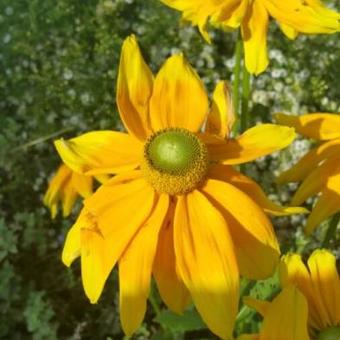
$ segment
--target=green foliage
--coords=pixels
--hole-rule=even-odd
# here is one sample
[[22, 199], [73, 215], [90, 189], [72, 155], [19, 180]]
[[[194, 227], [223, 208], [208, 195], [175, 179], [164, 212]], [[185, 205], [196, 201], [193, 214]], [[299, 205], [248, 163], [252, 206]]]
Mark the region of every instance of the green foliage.
[[[183, 50], [211, 90], [217, 78], [231, 79], [235, 41], [235, 34], [212, 31], [213, 44], [207, 45], [194, 28], [179, 23], [179, 15], [154, 0], [89, 0], [77, 1], [1, 0], [0, 8], [0, 248], [0, 339], [123, 339], [118, 312], [118, 285], [115, 272], [111, 277], [102, 297], [97, 305], [90, 305], [83, 292], [78, 261], [68, 270], [60, 261], [61, 251], [66, 231], [75, 219], [77, 211], [68, 219], [58, 218], [52, 221], [47, 210], [41, 203], [50, 176], [60, 162], [52, 146], [52, 139], [58, 136], [77, 135], [84, 131], [99, 129], [122, 129], [115, 106], [115, 85], [121, 44], [125, 37], [133, 32], [137, 35], [146, 58], [155, 72], [167, 56], [176, 51]], [[333, 112], [339, 110], [340, 47], [337, 36], [300, 37], [294, 42], [289, 41], [273, 27], [270, 40], [271, 65], [267, 72], [254, 80], [251, 112], [252, 122], [271, 121], [271, 113], [280, 110], [299, 112], [316, 110]], [[161, 305], [159, 315], [149, 306], [143, 326], [133, 338], [158, 340], [207, 339], [215, 338], [205, 327], [197, 313], [191, 309], [179, 318]], [[258, 180], [272, 198], [286, 202], [294, 188], [279, 189], [273, 184], [273, 174], [286, 167], [309, 146], [295, 144], [287, 153], [257, 162], [247, 168], [248, 174]], [[305, 240], [301, 234], [302, 218], [278, 218], [275, 223], [284, 250], [297, 249], [308, 252], [320, 244], [324, 229], [313, 239]], [[256, 331], [260, 319], [249, 308], [241, 306], [236, 332]], [[264, 298], [271, 297], [277, 288], [277, 278], [255, 284], [247, 293]], [[330, 247], [335, 247], [335, 242], [330, 242]]]

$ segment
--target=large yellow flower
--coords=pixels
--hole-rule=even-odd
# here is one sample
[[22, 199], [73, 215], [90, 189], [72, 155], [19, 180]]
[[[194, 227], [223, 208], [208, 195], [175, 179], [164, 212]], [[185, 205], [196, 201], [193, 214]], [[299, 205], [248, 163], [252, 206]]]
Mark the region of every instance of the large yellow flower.
[[294, 139], [294, 129], [270, 124], [254, 127], [235, 139], [227, 139], [232, 122], [230, 97], [226, 84], [222, 81], [216, 86], [210, 111], [208, 98], [201, 80], [181, 54], [170, 57], [164, 64], [155, 78], [144, 61], [134, 36], [129, 36], [123, 44], [117, 86], [117, 102], [120, 115], [128, 133], [109, 131], [90, 132], [67, 141], [58, 139], [55, 144], [64, 162], [74, 171], [88, 175], [105, 174], [116, 174], [113, 178], [99, 188], [94, 195], [84, 201], [84, 207], [78, 219], [68, 234], [63, 252], [63, 261], [68, 267], [76, 257], [81, 256], [82, 279], [85, 291], [92, 303], [97, 302], [107, 278], [117, 262], [119, 266], [120, 298], [120, 314], [122, 326], [126, 334], [130, 334], [138, 328], [144, 316], [151, 276], [155, 277], [161, 297], [171, 310], [181, 313], [187, 305], [190, 294], [200, 314], [212, 331], [227, 340], [231, 335], [238, 305], [239, 272], [247, 278], [258, 279], [271, 275], [278, 261], [279, 249], [271, 224], [262, 209], [279, 215], [300, 212], [300, 208], [284, 208], [269, 201], [258, 185], [232, 168], [233, 164], [244, 163], [287, 146]]
[[293, 204], [301, 204], [310, 197], [320, 193], [322, 194], [317, 201], [307, 221], [305, 230], [308, 235], [324, 220], [340, 210], [340, 115], [335, 114], [317, 113], [298, 116], [293, 116], [282, 114], [277, 114], [276, 117], [279, 123], [294, 127], [296, 131], [307, 137], [323, 141], [323, 142], [306, 154], [297, 164], [287, 171], [281, 174], [278, 179], [279, 183], [303, 181], [292, 200]]
[[293, 39], [300, 33], [310, 34], [323, 33], [333, 33], [339, 31], [340, 27], [340, 14], [326, 8], [320, 0], [289, 0], [285, 1], [281, 0], [160, 0], [169, 6], [182, 12], [184, 19], [191, 21], [193, 25], [197, 25], [203, 36], [209, 41], [209, 36], [207, 32], [207, 25], [208, 21], [214, 26], [220, 27], [229, 30], [241, 26], [242, 37], [244, 43], [246, 67], [250, 73], [258, 74], [262, 72], [266, 69], [268, 64], [267, 47], [267, 34], [269, 21], [271, 16], [278, 21], [281, 29], [288, 38]]
[[245, 302], [256, 309], [264, 318], [262, 328], [259, 335], [244, 335], [238, 338], [238, 340], [336, 340], [340, 339], [340, 280], [336, 265], [336, 259], [334, 255], [326, 250], [315, 250], [308, 260], [308, 270], [302, 261], [300, 255], [294, 254], [287, 255], [282, 258], [280, 266], [280, 278], [283, 289], [279, 295], [271, 302], [259, 301], [252, 298], [245, 298]]
[[93, 176], [86, 176], [73, 171], [68, 167], [66, 165], [62, 164], [50, 181], [48, 188], [44, 197], [44, 203], [50, 210], [52, 218], [55, 218], [57, 214], [59, 201], [61, 203], [62, 207], [63, 216], [66, 217], [70, 214], [73, 207], [78, 196], [89, 197], [92, 193]]

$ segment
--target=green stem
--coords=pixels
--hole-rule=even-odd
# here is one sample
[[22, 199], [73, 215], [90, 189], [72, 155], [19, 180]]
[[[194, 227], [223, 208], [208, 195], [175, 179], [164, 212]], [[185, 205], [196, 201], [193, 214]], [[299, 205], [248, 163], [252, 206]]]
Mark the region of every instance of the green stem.
[[40, 137], [25, 144], [21, 145], [20, 145], [12, 150], [13, 151], [15, 151], [24, 150], [28, 148], [44, 142], [50, 139], [56, 138], [57, 137], [67, 132], [69, 132], [73, 130], [74, 129], [73, 127], [69, 127], [45, 136], [41, 137]]
[[[240, 83], [241, 71], [241, 67], [243, 44], [240, 31], [239, 33], [238, 31], [238, 36], [235, 48], [235, 64], [233, 73], [234, 75], [233, 84], [232, 88], [233, 92], [232, 94], [233, 96], [234, 110], [236, 117], [238, 116], [239, 112], [239, 99]], [[235, 124], [235, 128], [237, 128], [238, 124]]]
[[339, 224], [340, 220], [340, 212], [337, 212], [332, 218], [329, 223], [328, 229], [327, 229], [325, 237], [322, 243], [322, 247], [326, 249], [329, 245], [330, 241], [334, 235]]
[[161, 310], [157, 302], [155, 295], [155, 288], [152, 284], [151, 291], [149, 296], [149, 300], [152, 307], [156, 315], [156, 317], [159, 317], [161, 313]]
[[251, 91], [250, 80], [250, 75], [246, 68], [245, 63], [244, 63], [243, 67], [242, 88], [241, 110], [241, 114], [240, 131], [241, 133], [245, 131], [248, 127], [249, 103]]

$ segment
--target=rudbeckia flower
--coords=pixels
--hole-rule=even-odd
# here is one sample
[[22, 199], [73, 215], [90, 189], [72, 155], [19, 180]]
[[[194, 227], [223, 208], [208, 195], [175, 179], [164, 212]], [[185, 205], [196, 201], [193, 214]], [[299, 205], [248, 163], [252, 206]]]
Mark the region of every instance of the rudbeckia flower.
[[301, 204], [309, 198], [319, 193], [321, 194], [316, 203], [307, 221], [305, 232], [308, 234], [312, 233], [321, 222], [340, 210], [340, 115], [323, 113], [315, 113], [298, 116], [293, 116], [282, 114], [277, 114], [276, 117], [280, 124], [287, 125], [295, 128], [297, 132], [307, 137], [322, 141], [319, 145], [306, 154], [295, 166], [280, 175], [277, 183], [296, 182], [303, 181], [292, 199], [292, 204]]
[[52, 218], [55, 218], [57, 214], [59, 201], [61, 203], [62, 207], [63, 216], [66, 217], [70, 214], [78, 196], [89, 197], [92, 193], [92, 188], [93, 180], [92, 176], [87, 176], [73, 171], [63, 163], [59, 167], [56, 173], [51, 179], [43, 201], [44, 203], [50, 210]]
[[257, 75], [265, 70], [268, 66], [267, 45], [267, 34], [270, 17], [274, 18], [278, 22], [281, 29], [286, 36], [291, 39], [295, 39], [299, 33], [309, 34], [326, 33], [333, 33], [339, 31], [340, 27], [340, 14], [325, 7], [320, 0], [290, 0], [286, 1], [278, 0], [160, 0], [167, 5], [182, 12], [185, 20], [191, 21], [193, 25], [198, 26], [200, 31], [207, 41], [209, 41], [209, 36], [207, 30], [208, 21], [213, 26], [228, 30], [241, 27], [242, 38], [244, 45], [246, 66], [249, 72]]
[[263, 322], [260, 334], [256, 335], [244, 335], [238, 338], [238, 340], [335, 340], [340, 339], [340, 281], [336, 265], [336, 258], [330, 251], [320, 249], [313, 252], [308, 261], [308, 269], [302, 261], [300, 255], [294, 254], [288, 254], [282, 258], [280, 266], [280, 278], [283, 289], [279, 294], [272, 302], [260, 301], [250, 297], [245, 298], [245, 302], [250, 306], [256, 309], [263, 317]]
[[124, 333], [131, 334], [138, 328], [144, 317], [151, 277], [155, 277], [161, 297], [171, 310], [181, 313], [191, 297], [203, 319], [212, 331], [224, 339], [230, 338], [238, 307], [239, 273], [252, 280], [271, 276], [279, 257], [279, 248], [271, 223], [262, 209], [279, 214], [300, 212], [299, 208], [284, 208], [269, 201], [258, 185], [232, 168], [231, 165], [244, 163], [285, 147], [295, 138], [294, 129], [270, 124], [254, 127], [235, 139], [228, 138], [232, 122], [230, 95], [224, 82], [218, 84], [214, 93], [211, 110], [204, 87], [199, 77], [181, 54], [170, 57], [161, 68], [155, 78], [144, 61], [134, 36], [129, 36], [123, 44], [117, 84], [117, 102], [120, 116], [128, 132], [100, 131], [90, 132], [69, 140], [57, 140], [55, 145], [63, 161], [74, 171], [88, 175], [105, 174], [117, 174], [88, 198], [84, 202], [84, 207], [78, 219], [68, 233], [62, 257], [67, 267], [80, 255], [82, 278], [85, 292], [92, 303], [96, 303], [103, 289], [106, 280], [115, 265], [119, 265], [120, 303], [120, 316]]

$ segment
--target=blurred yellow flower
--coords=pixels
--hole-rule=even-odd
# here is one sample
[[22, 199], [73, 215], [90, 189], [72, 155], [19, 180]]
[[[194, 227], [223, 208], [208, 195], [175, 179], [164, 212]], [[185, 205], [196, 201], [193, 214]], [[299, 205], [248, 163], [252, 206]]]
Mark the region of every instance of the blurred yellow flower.
[[285, 1], [279, 0], [160, 0], [165, 4], [184, 13], [183, 18], [192, 22], [192, 24], [197, 26], [204, 37], [209, 41], [209, 36], [207, 30], [207, 23], [226, 30], [230, 30], [240, 27], [244, 44], [246, 66], [249, 72], [257, 75], [265, 70], [268, 66], [267, 45], [267, 34], [270, 17], [274, 18], [279, 24], [281, 29], [286, 36], [291, 39], [295, 39], [299, 33], [311, 34], [322, 33], [333, 33], [339, 31], [340, 27], [340, 14], [325, 7], [320, 0], [289, 0]]
[[92, 184], [93, 180], [92, 176], [87, 176], [77, 173], [73, 171], [68, 167], [66, 165], [62, 164], [58, 169], [56, 173], [52, 178], [49, 183], [48, 188], [44, 197], [44, 203], [50, 210], [52, 218], [56, 218], [58, 207], [59, 202], [61, 203], [62, 207], [63, 216], [66, 217], [70, 214], [76, 200], [79, 195], [83, 197], [89, 197], [92, 193]]
[[330, 251], [320, 249], [313, 252], [308, 261], [308, 269], [303, 263], [300, 255], [294, 254], [289, 254], [283, 257], [280, 264], [280, 280], [283, 288], [281, 292], [272, 302], [260, 301], [250, 297], [245, 298], [245, 303], [254, 308], [264, 317], [260, 334], [256, 335], [244, 335], [238, 338], [238, 340], [333, 340], [340, 339], [340, 281], [336, 265], [336, 258]]
[[280, 114], [276, 115], [277, 121], [281, 124], [295, 127], [296, 131], [307, 137], [323, 141], [323, 142], [309, 152], [294, 166], [280, 175], [278, 179], [278, 183], [295, 182], [303, 181], [292, 199], [292, 204], [301, 204], [310, 197], [315, 195], [321, 193], [307, 221], [305, 232], [309, 235], [323, 221], [340, 210], [340, 114], [315, 113], [299, 116], [295, 116]]
[[144, 61], [134, 36], [129, 36], [123, 44], [117, 86], [117, 102], [120, 115], [128, 133], [109, 131], [90, 132], [70, 140], [59, 140], [54, 143], [62, 159], [72, 170], [86, 175], [118, 174], [85, 200], [83, 210], [68, 234], [63, 252], [63, 262], [68, 266], [80, 255], [84, 290], [92, 303], [96, 303], [112, 269], [118, 262], [120, 289], [120, 318], [125, 334], [132, 334], [140, 325], [145, 313], [151, 275], [155, 277], [161, 297], [171, 310], [181, 313], [187, 305], [190, 295], [203, 319], [212, 331], [225, 340], [231, 336], [238, 305], [239, 273], [251, 279], [265, 278], [271, 275], [278, 261], [279, 249], [272, 226], [263, 209], [278, 215], [302, 212], [301, 208], [284, 208], [269, 201], [259, 186], [250, 179], [238, 173], [231, 165], [244, 163], [286, 147], [295, 137], [294, 129], [270, 124], [254, 127], [235, 139], [228, 138], [233, 119], [232, 108], [227, 83], [219, 82], [214, 92], [211, 110], [205, 89], [199, 77], [181, 54], [170, 57], [161, 68], [155, 78]]

